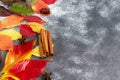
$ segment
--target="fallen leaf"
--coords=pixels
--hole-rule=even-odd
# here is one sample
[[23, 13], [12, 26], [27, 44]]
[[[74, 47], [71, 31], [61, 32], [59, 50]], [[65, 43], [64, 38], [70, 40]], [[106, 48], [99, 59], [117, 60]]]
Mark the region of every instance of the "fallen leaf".
[[6, 73], [4, 74], [0, 77], [0, 80], [18, 80], [20, 79], [11, 74], [7, 73]]
[[[37, 46], [32, 50], [32, 55], [37, 57], [41, 57], [40, 52], [40, 48], [41, 47]], [[54, 47], [54, 44], [52, 44], [52, 47]]]
[[58, 0], [43, 0], [46, 4], [51, 5], [49, 4], [53, 4]]
[[32, 6], [38, 1], [36, 0], [30, 0], [31, 7]]
[[0, 34], [0, 50], [9, 50], [13, 48], [13, 40], [12, 42], [11, 37], [4, 35]]
[[2, 2], [7, 5], [10, 5], [16, 1], [17, 0], [0, 0]]
[[6, 35], [10, 37], [11, 37], [12, 40], [16, 40], [22, 38], [22, 37], [20, 33], [13, 29], [9, 29], [1, 31], [0, 30], [0, 35], [3, 34], [1, 35]]
[[39, 46], [37, 46], [32, 50], [32, 54], [37, 57], [41, 57], [40, 53], [40, 49]]
[[1, 30], [5, 27], [2, 26], [2, 22], [0, 20], [0, 30]]
[[8, 16], [12, 15], [12, 12], [11, 12], [2, 6], [0, 6], [0, 16], [4, 17], [2, 16]]
[[0, 22], [1, 24], [0, 25], [2, 26], [1, 29], [4, 28], [10, 28], [18, 26], [20, 23], [24, 18], [24, 17], [16, 15], [11, 15], [5, 18], [5, 19]]
[[6, 56], [5, 63], [4, 67], [2, 71], [4, 73], [8, 71], [12, 66], [22, 60], [29, 59], [31, 58], [32, 52], [31, 54], [33, 46], [35, 42], [35, 40], [30, 40], [32, 41], [29, 41], [23, 44], [19, 44], [14, 46], [13, 49], [14, 50], [9, 50], [9, 51]]
[[34, 22], [30, 22], [26, 24], [29, 24], [27, 25], [31, 25], [30, 26], [34, 32], [40, 33], [40, 30], [43, 29], [45, 30], [45, 27], [42, 25], [38, 23]]
[[33, 1], [31, 0], [30, 1], [31, 5], [34, 12], [40, 14], [44, 16], [48, 16], [50, 14], [50, 10], [47, 4], [41, 0], [36, 0], [35, 2], [34, 0], [34, 4], [32, 3]]
[[49, 61], [47, 60], [25, 60], [21, 61], [11, 67], [8, 72], [9, 73], [13, 75], [21, 80], [32, 80], [38, 77], [42, 74], [45, 69], [46, 66]]
[[36, 34], [31, 28], [28, 24], [22, 24], [20, 27], [20, 32], [23, 36], [28, 37], [30, 37], [36, 35]]
[[32, 16], [27, 16], [23, 19], [29, 22], [38, 22], [36, 23], [42, 24], [46, 22], [40, 18], [41, 17], [30, 15]]
[[33, 13], [32, 9], [30, 8], [32, 7], [28, 7], [30, 6], [26, 4], [26, 3], [22, 1], [20, 2], [16, 2], [11, 5], [10, 6], [10, 11], [11, 11], [17, 14], [22, 15], [29, 15]]

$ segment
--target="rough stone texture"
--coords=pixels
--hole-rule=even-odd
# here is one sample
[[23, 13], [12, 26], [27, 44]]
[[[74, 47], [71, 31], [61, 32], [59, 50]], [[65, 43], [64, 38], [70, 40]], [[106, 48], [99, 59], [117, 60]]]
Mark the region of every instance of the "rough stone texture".
[[48, 17], [44, 18], [47, 22], [46, 27], [51, 30], [53, 39], [55, 44], [55, 52], [54, 61], [48, 64], [47, 69], [47, 71], [52, 72], [53, 72], [53, 79], [51, 80], [120, 80], [120, 0], [58, 0], [55, 4], [50, 6], [50, 7], [52, 11], [52, 15]]

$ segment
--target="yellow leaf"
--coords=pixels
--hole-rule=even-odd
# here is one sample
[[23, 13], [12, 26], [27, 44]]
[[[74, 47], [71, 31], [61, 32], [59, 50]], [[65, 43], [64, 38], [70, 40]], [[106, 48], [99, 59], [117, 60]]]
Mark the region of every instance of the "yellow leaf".
[[34, 22], [28, 22], [30, 23], [26, 23], [29, 25], [30, 25], [30, 26], [34, 32], [40, 33], [40, 29], [44, 29], [45, 31], [45, 27], [42, 25], [38, 23]]
[[9, 29], [1, 31], [0, 30], [0, 34], [10, 36], [12, 40], [16, 40], [21, 38], [22, 36], [20, 33], [13, 29]]
[[35, 47], [32, 51], [32, 53], [34, 56], [41, 57], [40, 52], [39, 46]]
[[24, 18], [24, 17], [16, 15], [11, 15], [7, 17], [2, 21], [1, 22], [2, 27], [0, 28], [10, 28], [18, 26], [20, 23]]
[[[37, 46], [32, 50], [32, 55], [33, 55], [37, 57], [41, 57], [40, 52], [40, 48], [41, 47]], [[54, 47], [54, 44], [52, 44], [52, 47]]]

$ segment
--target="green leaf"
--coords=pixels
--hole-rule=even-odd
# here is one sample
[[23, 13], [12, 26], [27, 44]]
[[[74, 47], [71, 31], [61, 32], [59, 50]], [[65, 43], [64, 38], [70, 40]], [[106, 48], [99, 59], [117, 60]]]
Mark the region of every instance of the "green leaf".
[[32, 7], [30, 7], [24, 2], [17, 2], [13, 3], [11, 6], [10, 4], [10, 9], [11, 11], [21, 15], [29, 15], [33, 13], [33, 12], [31, 8]]

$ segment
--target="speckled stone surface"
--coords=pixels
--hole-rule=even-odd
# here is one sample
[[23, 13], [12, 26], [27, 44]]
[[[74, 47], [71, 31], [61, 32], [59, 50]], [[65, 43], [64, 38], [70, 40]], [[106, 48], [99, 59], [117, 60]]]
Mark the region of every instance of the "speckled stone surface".
[[49, 63], [47, 67], [47, 71], [49, 72], [53, 72], [53, 79], [51, 80], [120, 80], [120, 0], [57, 0], [56, 4], [50, 6], [50, 7], [52, 11], [52, 15], [43, 19], [46, 20], [47, 24], [45, 24], [46, 27], [51, 30], [53, 39], [55, 44], [55, 54], [53, 62]]

